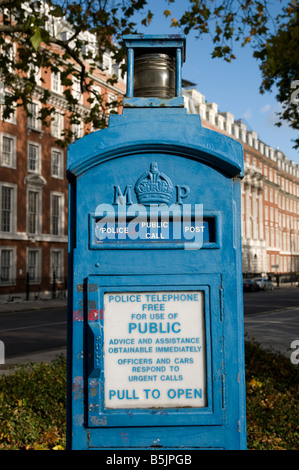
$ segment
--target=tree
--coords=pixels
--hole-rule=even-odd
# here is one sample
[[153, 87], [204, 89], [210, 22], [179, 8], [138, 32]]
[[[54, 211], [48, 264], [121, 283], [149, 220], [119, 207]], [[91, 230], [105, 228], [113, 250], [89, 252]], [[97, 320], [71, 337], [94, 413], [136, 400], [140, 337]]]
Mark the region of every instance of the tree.
[[[185, 34], [195, 30], [200, 38], [204, 34], [210, 35], [214, 44], [214, 48], [211, 52], [213, 58], [221, 58], [229, 62], [236, 58], [234, 51], [234, 42], [240, 41], [242, 46], [250, 46], [253, 50], [253, 55], [259, 62], [259, 66], [262, 73], [262, 82], [260, 86], [260, 92], [270, 91], [276, 86], [278, 91], [276, 97], [282, 108], [282, 112], [277, 113], [278, 119], [277, 126], [281, 126], [284, 120], [292, 129], [299, 129], [299, 5], [298, 0], [276, 0], [274, 3], [270, 0], [189, 0], [189, 7], [179, 19], [171, 18], [171, 26], [182, 28]], [[164, 10], [165, 17], [171, 17], [171, 10]], [[294, 140], [294, 148], [299, 148], [299, 138]], [[168, 0], [170, 4], [176, 0]]]
[[[110, 52], [116, 63], [120, 64], [123, 74], [126, 66], [124, 62], [125, 52], [121, 39], [122, 35], [137, 31], [137, 25], [133, 20], [134, 15], [141, 12], [143, 16], [141, 23], [145, 25], [149, 24], [153, 16], [152, 11], [146, 11], [146, 7], [151, 5], [150, 0], [31, 0], [25, 2], [21, 0], [0, 0], [0, 79], [11, 92], [5, 95], [4, 117], [8, 117], [16, 106], [23, 106], [30, 117], [30, 105], [33, 94], [38, 92], [39, 99], [42, 104], [39, 117], [44, 124], [49, 124], [53, 110], [49, 103], [50, 90], [38, 86], [35, 71], [43, 67], [54, 73], [59, 71], [71, 124], [77, 124], [82, 117], [78, 109], [78, 98], [72, 94], [71, 87], [74, 80], [78, 80], [82, 92], [87, 91], [90, 95], [89, 102], [90, 108], [83, 120], [99, 129], [107, 124], [103, 111], [106, 105], [102, 97], [93, 88], [92, 72], [102, 66], [104, 51]], [[298, 43], [299, 39], [298, 0], [290, 0], [286, 5], [286, 0], [262, 0], [189, 0], [189, 6], [180, 19], [173, 18], [170, 9], [164, 11], [165, 17], [170, 17], [172, 26], [180, 28], [186, 35], [191, 31], [197, 31], [199, 37], [205, 34], [211, 35], [214, 47], [211, 52], [212, 58], [221, 58], [229, 62], [235, 59], [234, 44], [237, 40], [244, 46], [252, 47], [254, 56], [259, 62], [262, 75], [261, 94], [278, 86], [277, 100], [281, 103], [283, 111], [278, 114], [278, 125], [285, 121], [294, 129], [299, 129], [298, 94], [292, 87], [299, 89], [299, 52]], [[72, 138], [72, 133], [66, 130], [62, 144], [67, 145]], [[53, 25], [57, 21], [60, 25], [58, 33], [54, 34]], [[107, 79], [109, 83], [114, 84], [116, 76]], [[295, 148], [299, 148], [299, 137], [295, 142]], [[177, 0], [165, 0], [171, 5]], [[17, 43], [17, 54], [14, 49]]]
[[[26, 111], [28, 116], [32, 116], [31, 102], [34, 94], [42, 104], [38, 117], [45, 125], [49, 125], [54, 108], [49, 104], [50, 92], [46, 87], [38, 86], [37, 73], [40, 68], [48, 69], [50, 73], [59, 73], [71, 125], [78, 124], [82, 117], [78, 105], [79, 99], [71, 90], [74, 80], [80, 83], [81, 92], [89, 92], [90, 111], [83, 117], [86, 123], [91, 123], [97, 128], [102, 128], [107, 124], [103, 111], [110, 103], [104, 103], [103, 97], [94, 90], [92, 75], [95, 69], [103, 69], [103, 54], [108, 51], [112, 56], [116, 63], [121, 64], [122, 73], [125, 69], [124, 59], [125, 51], [121, 43], [121, 36], [135, 31], [136, 24], [131, 20], [134, 14], [143, 10], [147, 0], [120, 0], [117, 4], [112, 0], [63, 0], [59, 1], [49, 0], [34, 0], [25, 2], [21, 0], [0, 0], [0, 79], [8, 91], [5, 95], [5, 101], [3, 109], [3, 117], [8, 118], [16, 106], [22, 106]], [[59, 143], [66, 146], [73, 138], [71, 130], [65, 129], [64, 138]], [[108, 83], [114, 84], [118, 79], [114, 75], [108, 79]], [[145, 24], [149, 19], [148, 13], [143, 20]], [[55, 24], [59, 27], [54, 29]]]
[[[274, 84], [276, 84], [278, 91], [276, 98], [282, 104], [282, 111], [278, 113], [280, 120], [276, 126], [281, 126], [283, 121], [288, 122], [293, 129], [299, 130], [299, 29], [299, 5], [294, 2], [283, 9], [283, 13], [280, 18], [281, 22], [275, 35], [271, 35], [265, 43], [255, 52], [255, 56], [261, 61], [260, 68], [262, 72], [263, 80], [260, 89], [262, 93], [271, 89]], [[296, 138], [294, 148], [299, 148], [299, 138]]]

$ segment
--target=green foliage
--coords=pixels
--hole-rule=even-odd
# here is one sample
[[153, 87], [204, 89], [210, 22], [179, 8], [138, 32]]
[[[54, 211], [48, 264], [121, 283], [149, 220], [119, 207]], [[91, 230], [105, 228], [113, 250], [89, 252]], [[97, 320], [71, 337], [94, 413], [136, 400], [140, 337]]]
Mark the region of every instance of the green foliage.
[[[75, 1], [71, 0], [29, 0], [25, 2], [18, 0], [0, 0], [0, 61], [1, 79], [7, 91], [5, 95], [4, 118], [8, 118], [18, 106], [23, 107], [29, 116], [29, 108], [33, 95], [37, 96], [43, 105], [38, 117], [44, 125], [50, 126], [53, 110], [49, 98], [49, 91], [39, 85], [36, 72], [42, 68], [48, 73], [61, 71], [61, 82], [64, 87], [65, 115], [74, 120], [80, 119], [86, 123], [92, 123], [96, 129], [106, 127], [107, 109], [111, 104], [98, 97], [93, 88], [94, 82], [93, 70], [104, 71], [103, 56], [107, 51], [125, 73], [125, 50], [122, 43], [122, 35], [136, 32], [136, 24], [131, 18], [138, 12], [142, 12], [147, 2], [146, 0], [120, 0], [117, 4], [112, 0], [100, 0], [96, 1], [84, 0]], [[79, 98], [70, 93], [74, 78], [80, 82], [81, 92], [89, 93], [89, 110], [80, 109]], [[62, 140], [57, 143], [65, 147], [73, 140], [74, 135], [70, 128], [66, 126]], [[144, 12], [144, 19], [140, 22], [147, 26], [153, 17], [151, 11]], [[115, 76], [113, 81], [108, 82], [115, 84], [117, 80]]]
[[[146, 26], [152, 24], [153, 12], [145, 9], [152, 4], [149, 0], [99, 0], [95, 1], [85, 0], [29, 0], [25, 2], [18, 0], [0, 0], [0, 46], [1, 50], [0, 59], [1, 79], [11, 93], [6, 95], [5, 100], [4, 118], [8, 118], [16, 106], [21, 106], [27, 111], [34, 92], [38, 92], [39, 98], [43, 105], [41, 119], [44, 125], [50, 125], [53, 108], [48, 103], [48, 91], [38, 86], [35, 75], [28, 71], [41, 68], [47, 69], [51, 72], [61, 71], [63, 75], [64, 95], [67, 105], [66, 113], [76, 119], [81, 118], [86, 123], [92, 123], [96, 129], [106, 127], [105, 109], [110, 104], [98, 99], [93, 89], [93, 73], [95, 69], [101, 69], [105, 52], [110, 52], [116, 63], [121, 64], [120, 68], [125, 72], [125, 50], [122, 43], [122, 35], [137, 32], [138, 25], [134, 20], [141, 12], [140, 23]], [[276, 84], [278, 90], [277, 99], [282, 105], [283, 112], [278, 113], [278, 126], [284, 121], [295, 129], [299, 129], [298, 105], [293, 102], [291, 84], [299, 78], [298, 41], [298, 13], [299, 9], [298, 0], [291, 0], [286, 5], [280, 0], [189, 0], [189, 4], [181, 18], [174, 18], [170, 9], [163, 10], [165, 17], [170, 19], [170, 26], [179, 28], [186, 34], [195, 31], [198, 36], [209, 35], [213, 43], [211, 58], [221, 58], [229, 63], [236, 58], [233, 47], [237, 41], [243, 46], [252, 47], [254, 56], [259, 62], [262, 74], [261, 93], [271, 90]], [[90, 92], [90, 110], [85, 112], [83, 116], [77, 99], [69, 92], [73, 76], [79, 80], [82, 92]], [[54, 33], [51, 26], [56, 19], [69, 30], [67, 37]], [[60, 145], [68, 146], [74, 136], [67, 127]], [[13, 43], [18, 44], [18, 54], [15, 56]], [[176, 0], [165, 0], [168, 5], [174, 4]], [[299, 138], [293, 147], [299, 148]], [[90, 41], [91, 36], [85, 33], [92, 33], [94, 40]], [[282, 7], [277, 15], [277, 5]]]
[[299, 368], [293, 365], [288, 358], [273, 352], [263, 350], [257, 344], [246, 343], [246, 385], [247, 407], [247, 427], [248, 449], [255, 450], [299, 450]]
[[[59, 357], [50, 364], [32, 364], [29, 368], [22, 367], [10, 375], [0, 377], [0, 450], [28, 449], [35, 450], [59, 450], [65, 449], [66, 439], [65, 431], [66, 427], [66, 361], [64, 357]], [[245, 346], [247, 413], [247, 436], [249, 450], [299, 450], [299, 368], [291, 364], [290, 360], [276, 353], [263, 350], [256, 344], [247, 342]]]
[[[260, 67], [263, 78], [260, 89], [261, 93], [271, 90], [275, 83], [278, 91], [276, 97], [278, 101], [282, 104], [282, 111], [277, 114], [279, 120], [277, 125], [281, 126], [283, 122], [288, 122], [293, 129], [299, 130], [299, 102], [292, 101], [292, 92], [291, 87], [292, 83], [299, 79], [299, 3], [293, 2], [283, 9], [282, 13], [277, 21], [277, 31], [267, 39], [267, 40], [260, 48], [255, 51], [255, 57], [261, 61]], [[294, 148], [299, 148], [299, 137], [295, 142]]]
[[[261, 94], [276, 87], [278, 91], [276, 98], [281, 105], [282, 111], [276, 114], [278, 119], [276, 125], [280, 126], [284, 123], [299, 131], [299, 119], [298, 104], [292, 97], [292, 84], [299, 79], [299, 5], [298, 0], [293, 0], [286, 2], [279, 0], [274, 1], [268, 0], [201, 0], [189, 0], [189, 5], [187, 9], [179, 19], [172, 18], [171, 26], [179, 27], [187, 34], [191, 31], [195, 32], [198, 38], [207, 33], [212, 39], [213, 45], [211, 52], [212, 58], [220, 58], [228, 62], [236, 58], [234, 48], [236, 42], [240, 42], [243, 47], [251, 46], [254, 56], [259, 62], [262, 78], [260, 89]], [[294, 148], [299, 148], [299, 137], [294, 142]], [[163, 14], [167, 17], [171, 16], [171, 10], [166, 10]]]
[[63, 357], [59, 357], [50, 364], [33, 364], [21, 367], [9, 375], [0, 377], [0, 450], [41, 450], [45, 450], [65, 448], [66, 404], [66, 362]]

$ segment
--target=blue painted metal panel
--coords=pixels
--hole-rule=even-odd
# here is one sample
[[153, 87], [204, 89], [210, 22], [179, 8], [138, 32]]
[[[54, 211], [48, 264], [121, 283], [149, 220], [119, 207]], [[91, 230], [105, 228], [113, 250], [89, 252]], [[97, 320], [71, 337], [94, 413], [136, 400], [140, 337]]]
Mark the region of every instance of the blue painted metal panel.
[[[111, 116], [108, 128], [85, 137], [70, 145], [68, 152], [67, 170], [70, 183], [69, 300], [68, 315], [69, 333], [68, 437], [70, 449], [124, 449], [128, 448], [147, 449], [157, 446], [161, 449], [197, 449], [202, 448], [245, 449], [246, 443], [242, 291], [241, 272], [240, 179], [243, 175], [243, 153], [241, 144], [228, 137], [203, 128], [199, 116], [190, 116], [182, 109], [125, 109], [122, 116]], [[203, 407], [153, 408], [104, 408], [105, 374], [103, 348], [105, 309], [103, 302], [105, 293], [114, 292], [160, 292], [199, 291], [204, 295], [204, 318], [206, 342], [206, 383], [207, 405]], [[151, 196], [150, 206], [162, 196], [169, 198], [163, 207], [188, 207], [190, 214], [197, 203], [203, 206], [203, 219], [211, 231], [200, 248], [183, 249], [181, 240], [170, 237], [168, 242], [124, 239], [124, 243], [98, 243], [96, 225], [99, 221], [99, 206], [106, 205], [113, 213], [113, 208], [128, 208], [140, 204], [137, 183], [143, 174], [147, 174], [150, 182], [142, 180], [147, 192], [163, 188], [159, 195]]]
[[[88, 279], [88, 285], [95, 286], [90, 293], [88, 289], [88, 300], [94, 299], [98, 307], [99, 315], [89, 314], [88, 321], [89, 330], [91, 334], [88, 346], [88, 356], [90, 360], [89, 370], [90, 384], [88, 396], [88, 422], [90, 427], [109, 426], [141, 426], [146, 422], [147, 426], [168, 425], [222, 424], [224, 420], [222, 378], [224, 374], [223, 359], [223, 335], [219, 304], [220, 275], [192, 276], [184, 276], [183, 281], [181, 276], [139, 276], [126, 277], [92, 276]], [[166, 409], [128, 410], [105, 410], [103, 392], [105, 385], [104, 371], [102, 366], [104, 325], [103, 326], [104, 313], [103, 296], [105, 292], [116, 292], [121, 293], [132, 292], [154, 292], [158, 293], [166, 290], [175, 293], [178, 289], [178, 285], [181, 291], [191, 291], [199, 290], [203, 292], [205, 297], [205, 330], [207, 381], [207, 405], [203, 408], [179, 410], [170, 408]]]
[[204, 163], [224, 172], [231, 177], [244, 176], [243, 149], [242, 144], [227, 136], [205, 128], [201, 126], [201, 120], [199, 115], [188, 115], [186, 109], [167, 108], [163, 109], [132, 109], [126, 108], [122, 115], [111, 115], [108, 129], [98, 131], [69, 145], [67, 172], [77, 177], [83, 172], [102, 162], [128, 155], [147, 154], [152, 150], [155, 156], [158, 153], [175, 154]]

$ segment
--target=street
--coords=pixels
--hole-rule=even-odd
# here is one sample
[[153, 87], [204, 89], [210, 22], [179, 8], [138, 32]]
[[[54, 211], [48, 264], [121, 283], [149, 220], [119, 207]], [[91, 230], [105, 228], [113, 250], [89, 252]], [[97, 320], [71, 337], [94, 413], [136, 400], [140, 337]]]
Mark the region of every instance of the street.
[[[32, 309], [28, 311], [24, 311], [5, 313], [0, 313], [0, 339], [5, 345], [5, 356], [6, 360], [16, 357], [21, 357], [29, 354], [61, 349], [66, 347], [67, 315], [67, 307], [46, 308]], [[244, 311], [245, 325], [256, 339], [268, 333], [270, 325], [281, 323], [281, 329], [285, 329], [286, 340], [288, 344], [299, 335], [299, 331], [294, 326], [294, 319], [298, 318], [299, 309], [299, 288], [294, 287], [285, 288], [276, 288], [272, 291], [261, 291], [250, 293], [244, 293]], [[259, 314], [261, 315], [258, 323], [254, 316]]]
[[57, 308], [48, 308], [36, 310], [0, 314], [0, 339], [5, 343], [5, 358], [8, 359], [13, 357], [22, 356], [36, 352], [66, 347], [66, 336], [67, 324], [66, 307], [59, 307]]
[[249, 315], [267, 312], [276, 310], [287, 309], [293, 307], [299, 307], [299, 287], [297, 288], [294, 283], [294, 287], [290, 287], [286, 288], [281, 287], [277, 288], [275, 286], [274, 290], [261, 291], [244, 293], [243, 297], [244, 299], [244, 316]]

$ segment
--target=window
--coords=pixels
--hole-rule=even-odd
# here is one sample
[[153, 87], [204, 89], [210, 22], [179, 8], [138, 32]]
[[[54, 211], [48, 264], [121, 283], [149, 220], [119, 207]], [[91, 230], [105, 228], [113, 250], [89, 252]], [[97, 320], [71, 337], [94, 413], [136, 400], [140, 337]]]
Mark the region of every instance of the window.
[[5, 61], [3, 62], [5, 65], [6, 69], [5, 71], [13, 74], [14, 73], [15, 55], [16, 49], [16, 45], [15, 43], [11, 41], [5, 40], [3, 44], [1, 46], [1, 54], [5, 57]]
[[52, 234], [55, 235], [59, 235], [59, 227], [60, 209], [60, 197], [56, 195], [52, 195]]
[[39, 104], [34, 102], [33, 102], [29, 104], [29, 108], [28, 125], [29, 129], [40, 130], [41, 125], [41, 121], [38, 119], [39, 113]]
[[112, 62], [111, 58], [109, 54], [105, 52], [103, 55], [103, 60], [102, 65], [103, 69], [107, 74], [111, 75]]
[[30, 63], [29, 66], [29, 71], [28, 75], [34, 78], [37, 85], [40, 85], [41, 83], [41, 69], [33, 64], [34, 63]]
[[15, 223], [16, 225], [16, 186], [8, 183], [1, 183], [0, 188], [0, 208], [1, 210], [0, 231], [6, 233], [10, 233], [14, 232], [16, 228]]
[[[5, 122], [13, 124], [16, 124], [16, 108], [13, 109], [9, 116], [5, 118], [4, 115], [5, 106], [3, 105], [4, 104], [0, 105], [0, 119]], [[5, 89], [5, 93], [7, 94], [8, 93]]]
[[110, 93], [108, 93], [108, 104], [107, 102], [108, 108], [108, 113], [117, 113], [117, 98], [114, 94]]
[[81, 138], [83, 135], [83, 125], [82, 121], [75, 124], [72, 124], [73, 139], [75, 140]]
[[29, 190], [28, 193], [28, 233], [31, 234], [37, 234], [39, 230], [39, 191]]
[[265, 206], [265, 220], [268, 220], [269, 217], [268, 206]]
[[57, 110], [54, 114], [51, 126], [51, 130], [52, 136], [57, 138], [61, 138], [62, 124], [62, 116]]
[[27, 255], [27, 271], [29, 275], [29, 281], [32, 283], [36, 282], [34, 283], [40, 282], [40, 265], [41, 267], [40, 258], [40, 250], [36, 249], [32, 250], [28, 248]]
[[264, 200], [267, 201], [268, 201], [268, 189], [269, 188], [265, 187], [264, 192]]
[[60, 150], [56, 149], [52, 149], [51, 156], [51, 176], [56, 178], [63, 179], [63, 152]]
[[0, 280], [1, 284], [13, 284], [15, 281], [15, 257], [15, 247], [2, 247], [0, 250]]
[[51, 271], [51, 275], [52, 283], [54, 280], [54, 276], [56, 282], [61, 282], [63, 281], [64, 269], [63, 262], [64, 254], [63, 250], [53, 250], [55, 249], [51, 250], [51, 265], [50, 267]]
[[40, 173], [41, 168], [41, 155], [40, 146], [37, 144], [32, 143], [28, 143], [28, 170], [29, 172]]
[[17, 137], [6, 134], [1, 134], [1, 165], [7, 167], [12, 168], [16, 168], [16, 138]]
[[73, 98], [74, 98], [79, 101], [77, 102], [80, 104], [84, 103], [83, 102], [83, 95], [81, 91], [81, 87], [80, 80], [73, 76], [72, 80], [73, 80], [72, 90]]
[[11, 232], [12, 224], [12, 193], [13, 189], [11, 187], [3, 186], [2, 185], [1, 204], [1, 231], [6, 232]]
[[270, 207], [270, 221], [273, 222], [274, 220], [274, 214], [273, 207]]
[[12, 263], [11, 260], [12, 254], [11, 250], [1, 250], [1, 281], [7, 281], [11, 280], [11, 267]]
[[60, 193], [51, 193], [51, 234], [55, 236], [62, 236], [64, 231], [64, 195]]
[[119, 65], [118, 63], [113, 63], [112, 66], [112, 75], [114, 75], [119, 79], [121, 75]]
[[61, 93], [62, 89], [61, 84], [60, 72], [56, 72], [58, 73], [52, 73], [51, 77], [52, 83], [52, 90], [57, 93]]

